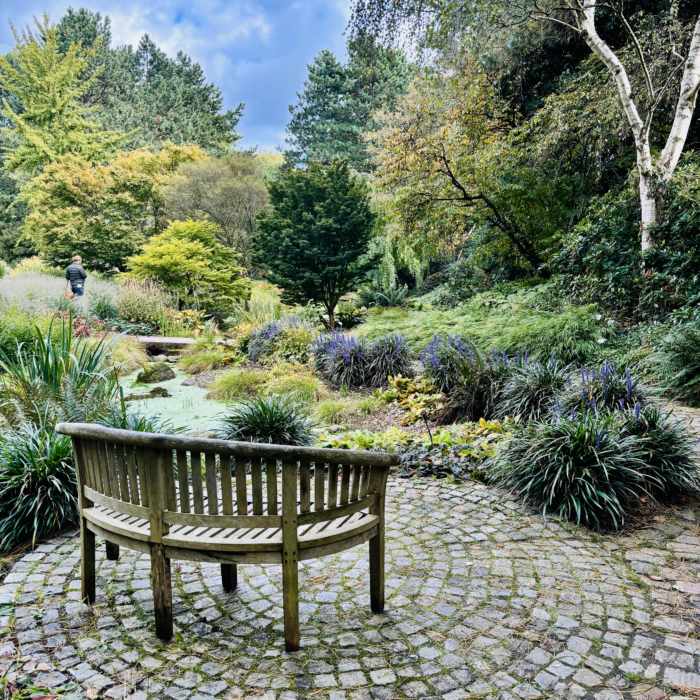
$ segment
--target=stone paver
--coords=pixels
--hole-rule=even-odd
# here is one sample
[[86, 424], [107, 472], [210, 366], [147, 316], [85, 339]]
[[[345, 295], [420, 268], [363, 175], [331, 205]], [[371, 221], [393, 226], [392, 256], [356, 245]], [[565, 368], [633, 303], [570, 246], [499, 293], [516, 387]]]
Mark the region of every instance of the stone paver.
[[103, 545], [98, 549], [98, 600], [92, 608], [81, 603], [79, 547], [76, 533], [66, 533], [26, 554], [6, 577], [0, 589], [5, 615], [0, 617], [0, 670], [11, 683], [26, 678], [54, 692], [73, 682], [65, 697], [195, 700], [293, 700], [306, 697], [325, 700], [383, 700], [391, 698], [440, 698], [454, 700], [476, 696], [504, 700], [531, 699], [546, 696], [570, 700], [651, 700], [700, 691], [700, 641], [696, 640], [700, 618], [700, 544], [693, 510], [685, 508], [633, 536], [604, 537], [546, 522], [476, 481], [454, 486], [440, 482], [391, 480], [388, 492], [386, 611], [381, 616], [370, 612], [367, 546], [301, 565], [301, 652], [287, 655], [283, 644], [281, 567], [275, 566], [240, 566], [237, 591], [223, 592], [218, 565], [172, 562], [176, 637], [166, 644], [154, 636], [149, 556], [123, 550], [118, 561], [106, 561]]

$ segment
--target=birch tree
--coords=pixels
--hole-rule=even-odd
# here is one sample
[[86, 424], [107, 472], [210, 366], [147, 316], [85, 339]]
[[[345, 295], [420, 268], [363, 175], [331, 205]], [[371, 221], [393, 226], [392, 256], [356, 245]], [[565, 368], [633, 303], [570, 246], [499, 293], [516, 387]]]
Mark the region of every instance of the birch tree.
[[[625, 15], [623, 0], [486, 0], [475, 5], [467, 0], [444, 3], [433, 0], [356, 0], [351, 23], [353, 31], [383, 33], [386, 37], [407, 35], [399, 29], [408, 25], [433, 47], [438, 43], [452, 50], [459, 42], [484, 41], [478, 34], [505, 28], [541, 22], [553, 24], [580, 37], [610, 73], [635, 142], [641, 210], [640, 232], [643, 252], [652, 246], [652, 230], [659, 217], [664, 186], [672, 177], [686, 142], [700, 88], [700, 12], [693, 7], [689, 18], [678, 20], [678, 0], [671, 0], [664, 10], [655, 16], [662, 29], [652, 41], [643, 41], [631, 18]], [[655, 117], [662, 105], [673, 113], [669, 134], [660, 149], [650, 136]], [[623, 46], [612, 46], [601, 33], [600, 22], [603, 13], [617, 22], [628, 39]]]
[[[621, 0], [612, 5], [596, 0], [565, 0], [562, 6], [550, 10], [534, 2], [529, 12], [532, 18], [556, 22], [579, 34], [612, 75], [635, 142], [641, 210], [640, 231], [643, 252], [652, 246], [651, 230], [659, 214], [658, 200], [664, 184], [671, 178], [684, 148], [694, 111], [700, 86], [700, 12], [695, 22], [686, 55], [680, 54], [672, 42], [666, 50], [670, 53], [667, 72], [655, 81], [650, 68], [650, 60], [624, 12]], [[601, 7], [612, 9], [626, 30], [642, 70], [646, 89], [635, 92], [628, 71], [620, 57], [601, 36], [596, 25], [596, 17]], [[655, 158], [652, 153], [650, 131], [656, 111], [675, 83], [679, 72], [681, 77], [671, 130], [661, 153]]]

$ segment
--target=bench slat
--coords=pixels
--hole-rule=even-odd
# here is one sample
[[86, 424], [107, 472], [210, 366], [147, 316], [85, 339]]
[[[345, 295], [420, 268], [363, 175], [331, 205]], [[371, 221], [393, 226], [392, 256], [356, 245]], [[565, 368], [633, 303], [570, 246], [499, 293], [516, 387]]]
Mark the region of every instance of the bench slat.
[[124, 448], [126, 452], [126, 464], [129, 477], [128, 480], [130, 492], [130, 499], [132, 504], [140, 504], [139, 490], [137, 473], [134, 447], [130, 445], [125, 445]]
[[341, 485], [340, 504], [341, 505], [348, 503], [349, 492], [350, 476], [350, 465], [345, 463], [342, 467]]
[[338, 471], [338, 464], [330, 464], [329, 467], [328, 499], [327, 506], [328, 508], [335, 507], [337, 504]]
[[237, 512], [240, 515], [246, 515], [248, 511], [247, 506], [247, 491], [246, 487], [245, 460], [244, 458], [236, 458], [235, 463], [235, 476], [236, 490]]
[[168, 510], [177, 510], [177, 492], [175, 484], [175, 477], [174, 473], [175, 467], [175, 460], [176, 456], [172, 449], [164, 450], [162, 455], [164, 475], [166, 491], [166, 497], [165, 504]]
[[96, 457], [97, 461], [97, 466], [100, 473], [102, 487], [101, 492], [111, 497], [111, 485], [107, 468], [105, 449], [105, 443], [102, 441], [96, 441], [95, 444]]
[[120, 498], [120, 490], [117, 476], [115, 447], [113, 443], [106, 442], [104, 443], [105, 455], [105, 462], [109, 484], [109, 491], [105, 494], [115, 498]]
[[262, 471], [261, 462], [261, 458], [253, 458], [251, 461], [251, 477], [252, 491], [253, 513], [255, 515], [262, 515], [263, 511]]
[[277, 461], [272, 459], [265, 459], [265, 466], [267, 494], [267, 511], [269, 515], [278, 515], [278, 495], [277, 472]]
[[194, 512], [203, 515], [204, 511], [203, 490], [201, 468], [201, 454], [198, 452], [191, 452], [191, 474], [194, 508]]
[[324, 492], [325, 484], [325, 464], [317, 462], [314, 465], [314, 510], [319, 511], [324, 509], [324, 500], [325, 496]]
[[190, 495], [187, 453], [183, 451], [177, 451], [177, 464], [179, 489], [180, 509], [182, 513], [190, 513]]
[[233, 515], [232, 482], [231, 478], [233, 465], [231, 456], [220, 455], [220, 473], [222, 493], [222, 513], [225, 515]]
[[281, 528], [281, 517], [264, 515], [249, 516], [227, 515], [189, 514], [166, 511], [163, 514], [163, 521], [168, 524], [186, 526], [200, 527], [210, 529], [216, 528], [221, 529], [241, 528], [246, 529], [265, 528]]
[[96, 459], [94, 454], [95, 446], [95, 442], [91, 440], [82, 440], [83, 449], [83, 453], [85, 461], [89, 485], [94, 489], [100, 491], [101, 489], [101, 485], [98, 481], [98, 476], [96, 470]]
[[299, 514], [298, 519], [299, 526], [312, 524], [313, 525], [322, 522], [331, 522], [336, 519], [346, 517], [376, 504], [378, 498], [376, 494], [371, 494], [363, 499], [319, 511], [314, 511]]
[[84, 489], [85, 496], [95, 504], [127, 516], [148, 520], [150, 516], [150, 509], [140, 506], [109, 497], [94, 490], [89, 487], [85, 486]]
[[206, 453], [205, 458], [206, 485], [208, 501], [208, 511], [210, 515], [214, 515], [218, 514], [218, 497], [217, 490], [216, 467], [216, 454]]
[[130, 502], [130, 495], [125, 460], [124, 446], [118, 445], [114, 448], [116, 449], [117, 465], [117, 469], [119, 477], [121, 500], [126, 502]]
[[145, 507], [149, 507], [148, 477], [147, 476], [147, 452], [145, 448], [137, 447], [136, 453], [139, 488], [140, 486], [141, 504]]
[[300, 462], [299, 475], [300, 482], [299, 485], [299, 495], [300, 513], [308, 513], [310, 509], [310, 463], [305, 461]]
[[350, 494], [350, 501], [357, 501], [359, 496], [359, 489], [361, 476], [363, 467], [360, 465], [352, 465], [352, 482]]

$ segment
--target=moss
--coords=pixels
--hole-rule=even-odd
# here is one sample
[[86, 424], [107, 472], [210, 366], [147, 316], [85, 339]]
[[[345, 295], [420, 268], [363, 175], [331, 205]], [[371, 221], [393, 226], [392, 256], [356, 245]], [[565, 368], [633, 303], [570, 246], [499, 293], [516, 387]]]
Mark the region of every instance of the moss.
[[175, 378], [175, 374], [171, 367], [164, 363], [160, 362], [150, 363], [145, 365], [142, 372], [138, 375], [137, 380], [139, 383], [152, 384], [170, 380]]

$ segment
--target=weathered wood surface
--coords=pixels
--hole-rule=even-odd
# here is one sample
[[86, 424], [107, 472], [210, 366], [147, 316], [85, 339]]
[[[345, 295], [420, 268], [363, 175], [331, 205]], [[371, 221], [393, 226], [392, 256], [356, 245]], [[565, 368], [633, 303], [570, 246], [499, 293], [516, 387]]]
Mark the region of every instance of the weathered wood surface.
[[86, 424], [58, 424], [58, 432], [72, 436], [76, 458], [81, 516], [82, 574], [82, 596], [91, 603], [95, 598], [95, 535], [107, 541], [107, 558], [118, 558], [120, 546], [151, 554], [156, 629], [158, 636], [168, 640], [173, 632], [170, 558], [220, 563], [222, 584], [226, 592], [236, 589], [238, 563], [280, 563], [283, 570], [283, 601], [285, 625], [285, 648], [291, 652], [299, 649], [298, 562], [339, 552], [370, 540], [370, 588], [372, 609], [378, 613], [384, 607], [384, 525], [385, 493], [389, 466], [399, 463], [395, 455], [367, 452], [279, 446], [131, 432]]
[[398, 455], [360, 450], [342, 450], [306, 447], [272, 445], [259, 443], [239, 442], [129, 431], [102, 427], [97, 425], [80, 423], [59, 423], [56, 427], [57, 433], [90, 440], [108, 440], [114, 443], [138, 446], [161, 450], [165, 449], [194, 451], [247, 458], [266, 458], [293, 462], [304, 461], [350, 465], [354, 464], [386, 467], [397, 466], [400, 462]]

